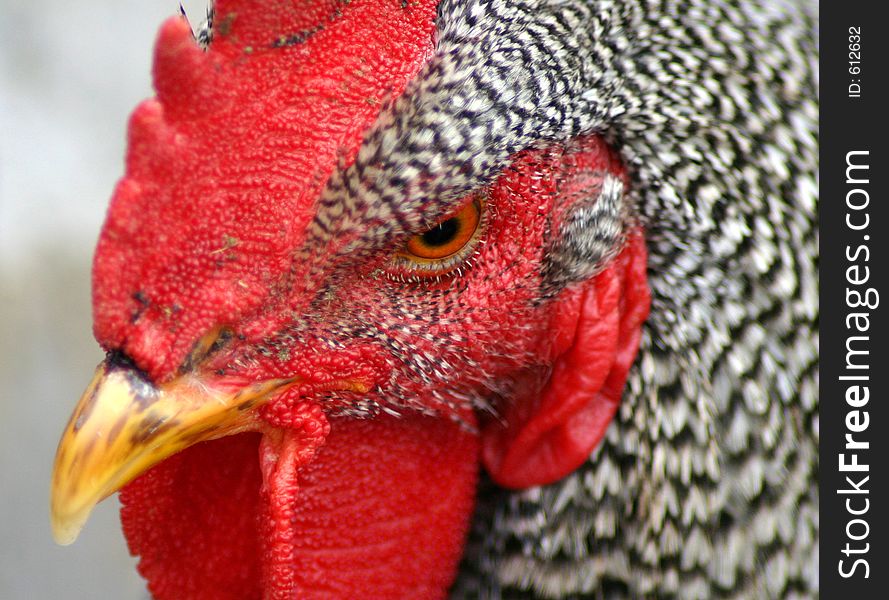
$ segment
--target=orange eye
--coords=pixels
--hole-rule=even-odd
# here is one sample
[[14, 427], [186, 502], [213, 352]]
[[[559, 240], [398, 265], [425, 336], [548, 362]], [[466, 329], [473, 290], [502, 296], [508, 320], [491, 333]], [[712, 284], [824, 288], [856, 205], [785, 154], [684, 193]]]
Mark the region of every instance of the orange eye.
[[481, 207], [479, 201], [473, 201], [455, 215], [437, 224], [425, 232], [415, 236], [410, 239], [401, 254], [409, 258], [424, 261], [434, 261], [448, 258], [456, 254], [472, 240], [479, 226], [481, 219]]

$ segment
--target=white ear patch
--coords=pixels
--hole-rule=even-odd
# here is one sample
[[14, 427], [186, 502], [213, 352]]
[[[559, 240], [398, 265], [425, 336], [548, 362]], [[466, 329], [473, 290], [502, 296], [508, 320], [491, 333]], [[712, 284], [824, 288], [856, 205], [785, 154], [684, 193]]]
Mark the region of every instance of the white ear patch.
[[624, 205], [624, 185], [620, 178], [608, 173], [597, 186], [587, 190], [579, 190], [572, 193], [590, 192], [586, 197], [562, 200], [573, 204], [553, 235], [544, 266], [544, 287], [551, 292], [556, 292], [570, 283], [586, 280], [600, 271], [607, 261], [619, 252], [624, 232], [624, 219], [626, 212]]

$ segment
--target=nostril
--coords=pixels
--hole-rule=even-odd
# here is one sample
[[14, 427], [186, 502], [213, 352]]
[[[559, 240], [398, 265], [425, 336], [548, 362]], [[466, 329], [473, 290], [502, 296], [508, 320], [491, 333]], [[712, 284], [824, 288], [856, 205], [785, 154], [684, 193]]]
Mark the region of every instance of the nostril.
[[106, 363], [109, 370], [116, 369], [127, 369], [138, 373], [148, 379], [147, 375], [143, 369], [139, 367], [137, 363], [123, 350], [118, 348], [109, 350], [106, 354]]
[[181, 375], [192, 371], [214, 354], [226, 346], [233, 338], [235, 334], [232, 328], [228, 326], [215, 326], [193, 344], [191, 349], [177, 371]]
[[156, 394], [156, 389], [150, 375], [144, 370], [128, 355], [123, 350], [117, 349], [113, 349], [106, 354], [105, 367], [105, 372], [108, 373], [115, 371], [121, 372], [125, 377], [134, 398], [153, 399]]

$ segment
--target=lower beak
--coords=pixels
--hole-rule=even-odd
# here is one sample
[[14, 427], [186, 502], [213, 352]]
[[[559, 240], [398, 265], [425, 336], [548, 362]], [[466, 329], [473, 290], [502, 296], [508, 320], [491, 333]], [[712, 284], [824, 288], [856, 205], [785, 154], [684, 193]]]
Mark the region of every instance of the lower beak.
[[217, 389], [197, 375], [184, 375], [157, 387], [133, 367], [109, 358], [99, 366], [91, 382], [77, 405], [61, 438], [54, 462], [51, 490], [51, 519], [54, 538], [60, 544], [67, 545], [74, 541], [95, 505], [153, 466], [180, 451], [200, 442], [259, 428], [255, 409], [269, 400], [277, 392], [299, 382], [298, 378], [269, 380], [232, 391]]

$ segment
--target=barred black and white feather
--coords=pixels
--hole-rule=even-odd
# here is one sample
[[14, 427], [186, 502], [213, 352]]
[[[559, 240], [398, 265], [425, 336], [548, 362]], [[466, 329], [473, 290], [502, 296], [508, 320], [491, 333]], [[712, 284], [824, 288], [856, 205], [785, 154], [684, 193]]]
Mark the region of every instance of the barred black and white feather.
[[[416, 192], [415, 205], [395, 203], [406, 212], [430, 204], [429, 192], [443, 196], [496, 174], [515, 150], [594, 131], [605, 134], [632, 168], [634, 209], [646, 223], [653, 307], [619, 415], [586, 465], [561, 483], [516, 494], [491, 490], [483, 502], [455, 597], [744, 598], [816, 597], [818, 589], [817, 242], [817, 16], [812, 7], [785, 2], [644, 1], [620, 2], [446, 2], [441, 5], [439, 51], [417, 88], [397, 103], [392, 126], [368, 140], [367, 147], [407, 148], [411, 156], [401, 167], [389, 156], [390, 186], [369, 195], [387, 206], [386, 191], [410, 181], [411, 160], [440, 166], [437, 183]], [[443, 148], [410, 137], [431, 128], [442, 131]]]

